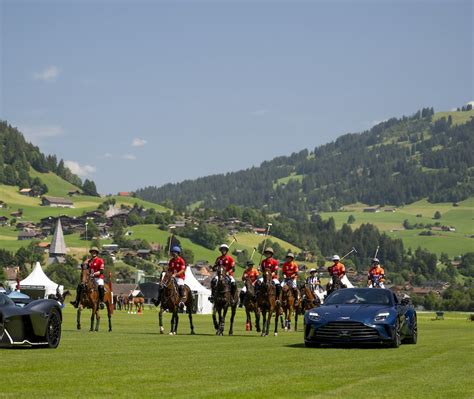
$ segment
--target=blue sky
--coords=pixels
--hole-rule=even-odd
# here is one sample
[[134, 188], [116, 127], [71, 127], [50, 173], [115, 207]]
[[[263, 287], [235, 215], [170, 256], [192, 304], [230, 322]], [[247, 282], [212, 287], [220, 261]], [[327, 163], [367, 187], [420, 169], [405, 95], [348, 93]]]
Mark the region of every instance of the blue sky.
[[95, 181], [100, 193], [112, 193], [251, 167], [269, 159], [326, 143], [345, 133], [363, 131], [377, 122], [393, 116], [408, 115], [425, 106], [448, 110], [473, 100], [473, 2], [469, 1], [225, 1], [221, 2], [185, 1], [16, 1], [0, 0], [1, 48], [0, 117], [17, 127], [45, 153], [52, 153], [67, 161], [73, 171]]

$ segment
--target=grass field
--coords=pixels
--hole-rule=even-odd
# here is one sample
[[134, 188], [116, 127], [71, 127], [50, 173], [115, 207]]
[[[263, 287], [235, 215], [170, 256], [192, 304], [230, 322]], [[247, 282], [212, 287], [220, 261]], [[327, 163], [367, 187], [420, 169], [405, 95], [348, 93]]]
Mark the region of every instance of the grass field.
[[[190, 336], [188, 319], [181, 316], [178, 336], [159, 335], [156, 310], [146, 309], [142, 315], [129, 315], [124, 312], [116, 312], [113, 318], [114, 332], [107, 333], [104, 319], [100, 333], [89, 333], [87, 312], [83, 318], [83, 331], [75, 330], [75, 313], [68, 305], [64, 312], [62, 344], [55, 350], [1, 350], [0, 374], [2, 378], [0, 398], [62, 398], [66, 397], [137, 398], [165, 397], [178, 398], [415, 398], [473, 398], [474, 388], [471, 380], [474, 370], [474, 353], [473, 349], [474, 323], [466, 321], [467, 315], [458, 313], [445, 314], [445, 320], [432, 322], [433, 313], [419, 314], [419, 341], [417, 345], [402, 345], [399, 349], [373, 348], [332, 348], [306, 349], [303, 344], [302, 325], [298, 332], [280, 332], [279, 336], [260, 337], [255, 332], [244, 332], [243, 311], [238, 312], [233, 336], [215, 337], [210, 315], [194, 316], [196, 336]], [[169, 332], [169, 316], [165, 314], [165, 328]]]

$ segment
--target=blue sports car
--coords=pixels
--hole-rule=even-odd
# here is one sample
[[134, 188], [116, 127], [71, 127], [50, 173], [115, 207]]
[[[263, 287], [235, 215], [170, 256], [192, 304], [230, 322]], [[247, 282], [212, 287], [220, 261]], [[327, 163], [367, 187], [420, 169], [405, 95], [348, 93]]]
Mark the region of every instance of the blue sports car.
[[366, 288], [347, 288], [338, 290], [329, 295], [322, 306], [306, 311], [304, 318], [305, 325], [304, 340], [306, 346], [313, 347], [323, 344], [338, 344], [381, 343], [396, 348], [402, 343], [417, 344], [417, 317], [416, 312], [408, 297], [399, 302], [397, 296], [388, 289]]

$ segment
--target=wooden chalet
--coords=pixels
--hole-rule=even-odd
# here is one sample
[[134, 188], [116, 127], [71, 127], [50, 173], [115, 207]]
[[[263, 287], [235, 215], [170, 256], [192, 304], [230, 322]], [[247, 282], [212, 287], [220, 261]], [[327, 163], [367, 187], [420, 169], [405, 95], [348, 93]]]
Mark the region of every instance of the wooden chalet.
[[72, 201], [66, 198], [52, 197], [43, 196], [42, 199], [42, 205], [45, 206], [56, 207], [73, 208], [74, 206]]

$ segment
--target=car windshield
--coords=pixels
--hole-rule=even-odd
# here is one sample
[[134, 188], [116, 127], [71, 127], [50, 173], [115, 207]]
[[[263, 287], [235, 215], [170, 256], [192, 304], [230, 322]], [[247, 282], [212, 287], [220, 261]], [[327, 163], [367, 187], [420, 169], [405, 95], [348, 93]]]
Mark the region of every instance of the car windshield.
[[330, 295], [327, 299], [324, 304], [326, 305], [349, 304], [365, 304], [386, 305], [390, 305], [391, 302], [390, 297], [390, 292], [385, 290], [377, 289], [351, 290], [353, 289], [342, 289], [336, 291]]
[[0, 307], [8, 305], [15, 305], [13, 301], [5, 294], [4, 293], [0, 293]]

